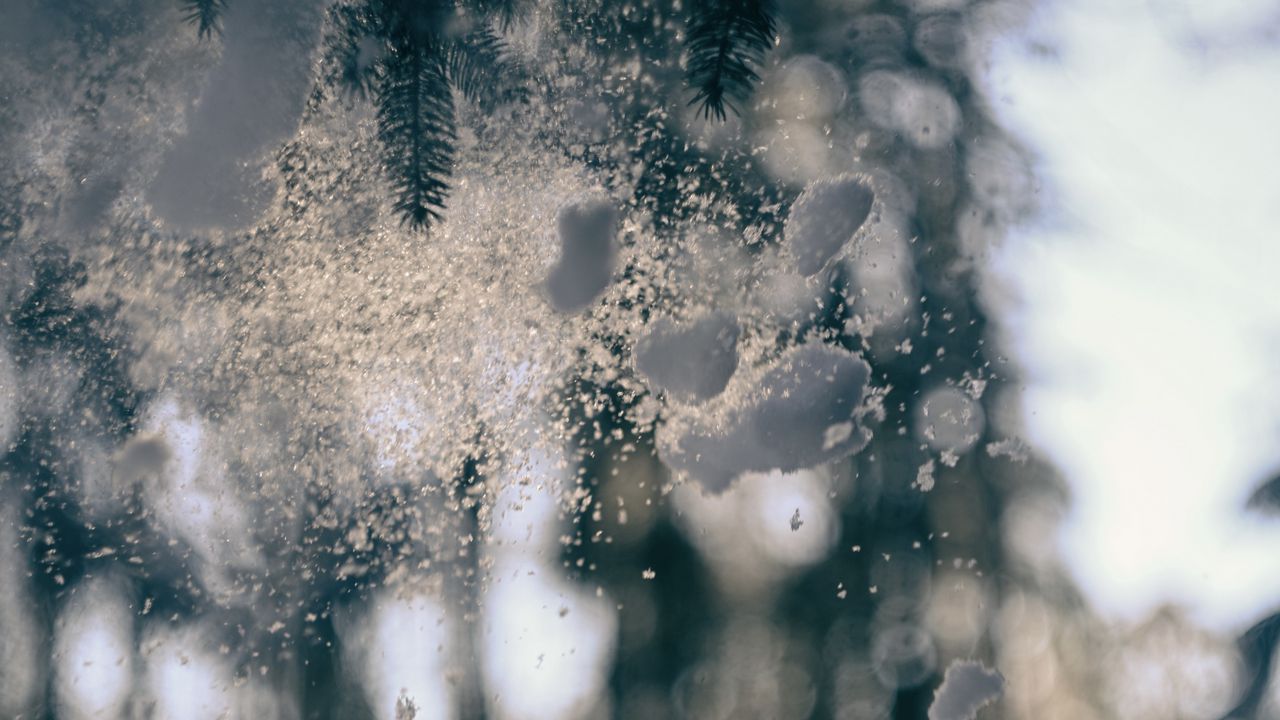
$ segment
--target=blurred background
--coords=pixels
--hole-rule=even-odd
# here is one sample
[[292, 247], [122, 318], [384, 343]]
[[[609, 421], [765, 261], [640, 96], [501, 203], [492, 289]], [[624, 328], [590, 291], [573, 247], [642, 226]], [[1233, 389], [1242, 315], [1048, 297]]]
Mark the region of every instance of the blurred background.
[[[373, 1], [0, 0], [0, 718], [461, 718], [1211, 719], [1280, 717], [1271, 664], [1280, 611], [1280, 389], [1273, 367], [1280, 345], [1278, 217], [1280, 6], [1259, 0], [915, 0]], [[728, 88], [722, 118], [705, 96], [712, 81]], [[708, 80], [708, 52], [731, 79]]]

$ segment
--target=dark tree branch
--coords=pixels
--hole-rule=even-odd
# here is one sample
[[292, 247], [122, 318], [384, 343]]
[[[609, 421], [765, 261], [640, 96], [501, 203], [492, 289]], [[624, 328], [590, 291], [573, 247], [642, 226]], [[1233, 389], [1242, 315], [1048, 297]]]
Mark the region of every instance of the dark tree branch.
[[366, 4], [356, 5], [338, 5], [330, 9], [333, 31], [325, 40], [326, 67], [331, 68], [325, 75], [325, 81], [337, 84], [345, 94], [364, 99], [373, 95], [378, 65], [386, 53], [386, 42], [382, 35], [378, 16]]
[[183, 19], [196, 26], [198, 35], [202, 40], [221, 33], [220, 19], [227, 6], [227, 0], [182, 0]]
[[766, 53], [776, 42], [776, 26], [767, 0], [694, 0], [686, 47], [687, 57], [687, 83], [697, 92], [689, 104], [700, 104], [700, 114], [722, 120], [726, 118], [725, 105], [739, 113], [736, 103], [745, 103], [759, 77], [756, 70], [763, 62]]
[[505, 41], [492, 27], [486, 25], [449, 44], [446, 55], [450, 83], [469, 101], [486, 110], [505, 103], [524, 99], [527, 91], [526, 84], [528, 74], [522, 65], [510, 59]]
[[508, 30], [528, 14], [530, 7], [530, 0], [471, 0], [471, 7], [484, 18], [491, 18], [497, 22], [499, 27], [504, 31]]
[[451, 173], [456, 136], [454, 107], [442, 50], [438, 43], [399, 43], [385, 61], [378, 94], [378, 135], [383, 151], [383, 163], [397, 198], [395, 207], [410, 228], [421, 229], [442, 218], [449, 187], [447, 179]]

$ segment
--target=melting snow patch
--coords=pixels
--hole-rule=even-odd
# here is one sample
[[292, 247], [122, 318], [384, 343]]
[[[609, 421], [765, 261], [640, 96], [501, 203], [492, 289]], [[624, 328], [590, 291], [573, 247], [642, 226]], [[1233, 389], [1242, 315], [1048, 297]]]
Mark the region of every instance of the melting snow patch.
[[1004, 679], [999, 672], [986, 668], [981, 662], [956, 660], [946, 670], [942, 684], [936, 691], [928, 715], [929, 720], [973, 720], [981, 708], [999, 699], [1004, 690]]
[[635, 351], [636, 368], [653, 386], [681, 399], [706, 400], [722, 392], [737, 368], [738, 358], [736, 345], [740, 334], [738, 323], [732, 316], [722, 313], [713, 313], [682, 326], [665, 319], [655, 322], [647, 335], [637, 343]]
[[800, 274], [807, 276], [817, 273], [834, 257], [838, 254], [860, 229], [869, 216], [875, 195], [869, 184], [863, 179], [850, 176], [844, 176], [833, 180], [820, 180], [809, 184], [793, 205], [784, 229], [786, 241], [796, 259], [796, 266]]
[[834, 445], [828, 429], [842, 423], [856, 424], [863, 418], [870, 370], [866, 362], [851, 352], [823, 345], [807, 345], [790, 350], [767, 371], [745, 405], [732, 414], [723, 432], [689, 427], [660, 442], [662, 458], [671, 468], [695, 476], [710, 492], [721, 492], [744, 472], [792, 472], [846, 457], [864, 448], [870, 433], [862, 427]]
[[561, 313], [576, 313], [588, 307], [603, 291], [611, 281], [616, 255], [615, 238], [618, 222], [617, 212], [606, 199], [570, 204], [560, 211], [558, 220], [561, 254], [559, 261], [547, 276], [546, 287], [552, 306]]

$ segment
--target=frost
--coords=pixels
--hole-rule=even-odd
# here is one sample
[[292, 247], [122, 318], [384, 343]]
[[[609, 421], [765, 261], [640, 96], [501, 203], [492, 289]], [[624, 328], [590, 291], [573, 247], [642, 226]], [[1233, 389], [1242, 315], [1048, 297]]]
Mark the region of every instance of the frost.
[[795, 471], [845, 457], [860, 450], [870, 438], [864, 427], [841, 442], [827, 447], [827, 427], [844, 422], [858, 423], [865, 413], [864, 401], [871, 369], [859, 356], [844, 350], [820, 345], [803, 345], [788, 352], [766, 372], [743, 406], [731, 413], [725, 431], [690, 427], [659, 447], [664, 461], [673, 468], [697, 478], [709, 492], [723, 492], [742, 472]]
[[665, 319], [654, 322], [649, 333], [638, 342], [635, 351], [636, 368], [654, 387], [678, 397], [704, 400], [715, 396], [722, 392], [737, 368], [738, 356], [736, 347], [741, 331], [735, 319], [727, 314], [714, 313], [682, 326]]
[[834, 180], [822, 180], [811, 183], [796, 201], [786, 222], [784, 233], [799, 272], [806, 276], [819, 272], [854, 236], [866, 221], [871, 211], [875, 195], [866, 179], [849, 176], [844, 176]]
[[157, 476], [174, 455], [163, 434], [155, 433], [141, 433], [129, 439], [116, 457], [114, 468], [114, 480], [127, 486], [146, 478]]
[[899, 64], [904, 58], [907, 42], [907, 33], [900, 19], [889, 14], [877, 13], [859, 13], [845, 29], [846, 42], [859, 64]]
[[947, 669], [941, 686], [936, 690], [928, 715], [929, 720], [973, 720], [981, 708], [999, 699], [1004, 692], [1004, 679], [999, 672], [986, 668], [981, 662], [956, 660]]
[[566, 314], [579, 312], [587, 307], [601, 294], [611, 281], [616, 257], [615, 237], [618, 223], [617, 211], [606, 200], [572, 203], [561, 210], [557, 221], [562, 252], [558, 262], [547, 277], [546, 286], [551, 305], [558, 311]]

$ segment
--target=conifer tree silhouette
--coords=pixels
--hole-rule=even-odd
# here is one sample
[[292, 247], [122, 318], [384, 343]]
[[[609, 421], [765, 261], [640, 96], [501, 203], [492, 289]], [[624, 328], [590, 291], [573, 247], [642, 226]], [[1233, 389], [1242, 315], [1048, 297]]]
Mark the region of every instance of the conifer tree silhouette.
[[[371, 99], [377, 107], [377, 133], [384, 168], [394, 195], [394, 207], [405, 225], [420, 231], [443, 218], [456, 144], [456, 116], [453, 89], [485, 111], [507, 101], [523, 99], [524, 68], [509, 59], [505, 42], [493, 26], [508, 26], [524, 13], [522, 0], [368, 0], [354, 4], [342, 3], [329, 10], [334, 31], [325, 50], [329, 60], [337, 69], [320, 82], [336, 84], [349, 95]], [[202, 39], [218, 32], [219, 15], [226, 9], [226, 0], [193, 0], [187, 4], [186, 20], [196, 25]]]
[[[486, 112], [503, 103], [524, 99], [526, 72], [508, 57], [507, 47], [498, 29], [507, 29], [527, 12], [526, 0], [366, 0], [356, 3], [340, 3], [329, 10], [334, 31], [326, 49], [331, 65], [338, 69], [321, 82], [337, 84], [347, 95], [375, 102], [383, 166], [395, 197], [394, 206], [407, 226], [419, 231], [442, 219], [447, 199], [457, 136], [453, 89]], [[726, 106], [737, 113], [759, 79], [757, 71], [778, 35], [769, 0], [695, 0], [688, 19], [686, 83], [696, 91], [690, 105], [698, 105], [702, 117], [726, 120]], [[185, 0], [185, 17], [204, 39], [220, 32], [220, 19], [228, 0]], [[458, 19], [470, 17], [470, 28], [457, 32]]]
[[765, 54], [776, 43], [777, 31], [768, 0], [693, 0], [686, 46], [687, 60], [687, 83], [697, 91], [690, 104], [699, 105], [702, 117], [726, 120], [725, 105], [739, 114], [738, 104], [745, 103], [759, 77], [755, 69], [762, 64]]

